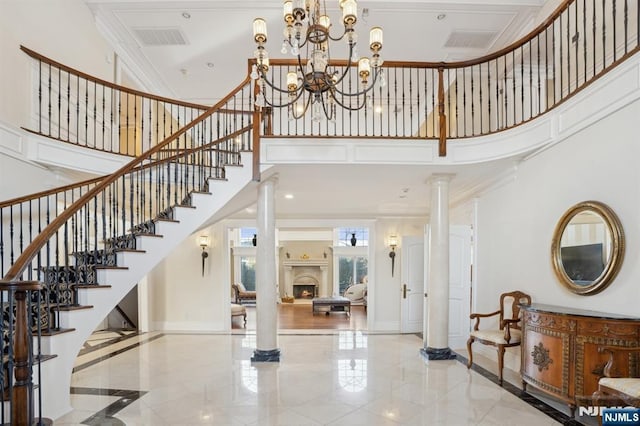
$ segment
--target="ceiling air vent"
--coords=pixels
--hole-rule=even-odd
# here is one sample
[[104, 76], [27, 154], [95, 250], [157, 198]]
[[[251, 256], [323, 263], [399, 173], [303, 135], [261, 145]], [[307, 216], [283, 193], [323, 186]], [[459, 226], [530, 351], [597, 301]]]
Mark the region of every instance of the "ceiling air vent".
[[484, 49], [489, 48], [496, 37], [498, 33], [491, 31], [453, 31], [445, 43], [445, 47], [454, 48], [471, 48]]
[[143, 46], [160, 46], [183, 45], [187, 44], [186, 38], [180, 29], [176, 28], [134, 28], [135, 35]]

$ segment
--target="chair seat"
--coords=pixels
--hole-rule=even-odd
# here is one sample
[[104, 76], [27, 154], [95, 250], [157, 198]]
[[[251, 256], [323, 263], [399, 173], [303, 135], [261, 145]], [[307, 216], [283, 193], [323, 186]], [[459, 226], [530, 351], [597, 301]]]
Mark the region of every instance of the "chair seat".
[[234, 316], [245, 315], [246, 313], [246, 309], [244, 306], [237, 304], [231, 304], [231, 315]]
[[601, 385], [630, 396], [630, 397], [640, 399], [640, 378], [611, 378], [605, 377], [600, 379], [599, 384]]
[[521, 331], [517, 329], [511, 329], [510, 332], [511, 338], [509, 342], [506, 342], [504, 335], [505, 334], [504, 330], [480, 330], [472, 331], [470, 335], [478, 339], [491, 342], [495, 344], [500, 344], [505, 345], [510, 344], [519, 343], [521, 339]]

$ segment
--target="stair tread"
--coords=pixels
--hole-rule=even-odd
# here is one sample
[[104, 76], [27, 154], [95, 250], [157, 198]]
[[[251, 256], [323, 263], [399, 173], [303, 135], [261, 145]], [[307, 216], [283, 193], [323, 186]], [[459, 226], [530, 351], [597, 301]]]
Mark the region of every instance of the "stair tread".
[[178, 220], [166, 218], [157, 218], [153, 220], [156, 222], [167, 222], [180, 223], [180, 221]]
[[[34, 358], [38, 361], [43, 362], [58, 357], [58, 355], [54, 354], [43, 354], [38, 357]], [[72, 331], [76, 329], [70, 329]]]
[[92, 266], [96, 269], [117, 269], [126, 270], [130, 268], [123, 266], [104, 265], [100, 264], [95, 264], [97, 265], [90, 265]]
[[[75, 331], [77, 329], [73, 328], [48, 328], [50, 329], [42, 330], [41, 335], [44, 336], [52, 336], [61, 334]], [[55, 357], [53, 356], [48, 356], [51, 357]]]
[[50, 309], [53, 311], [71, 311], [89, 309], [93, 309], [94, 305], [71, 305], [67, 306], [55, 306]]
[[99, 289], [103, 289], [112, 288], [112, 286], [110, 285], [89, 284], [72, 284], [73, 287], [80, 289], [86, 288], [87, 289], [91, 288], [92, 289], [96, 288]]

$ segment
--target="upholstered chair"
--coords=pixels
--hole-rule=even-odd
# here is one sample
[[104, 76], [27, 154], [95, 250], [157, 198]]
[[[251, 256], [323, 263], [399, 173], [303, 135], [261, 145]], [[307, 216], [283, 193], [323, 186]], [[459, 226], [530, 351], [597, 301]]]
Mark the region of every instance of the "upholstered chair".
[[256, 291], [251, 291], [246, 289], [242, 283], [237, 283], [232, 285], [235, 297], [235, 304], [243, 304], [243, 302], [251, 302], [255, 303], [256, 297]]
[[349, 298], [352, 304], [363, 304], [365, 299], [365, 295], [367, 290], [367, 283], [357, 283], [359, 284], [354, 284], [346, 288], [342, 296]]
[[[593, 394], [595, 405], [610, 406], [629, 406], [640, 407], [640, 371], [638, 371], [638, 360], [640, 357], [640, 347], [601, 346], [597, 350], [602, 353], [608, 353], [609, 357], [608, 361], [603, 370], [604, 377], [600, 378], [598, 385], [598, 390]], [[624, 366], [625, 371], [629, 365], [635, 366], [635, 370], [625, 374], [620, 372], [620, 368]]]
[[[468, 355], [469, 355], [467, 367], [471, 368], [473, 361], [473, 356], [471, 346], [475, 341], [487, 345], [495, 346], [498, 351], [498, 375], [499, 383], [503, 384], [503, 376], [504, 356], [505, 348], [519, 346], [521, 343], [521, 331], [520, 304], [531, 305], [531, 297], [523, 292], [516, 291], [500, 294], [499, 306], [501, 307], [497, 311], [485, 314], [479, 313], [471, 313], [470, 318], [476, 320], [474, 327], [467, 342]], [[490, 329], [480, 329], [480, 322], [481, 318], [488, 318], [498, 316], [498, 326]]]
[[237, 317], [238, 316], [243, 317], [244, 322], [243, 325], [246, 329], [247, 318], [247, 314], [246, 309], [244, 306], [237, 304], [232, 303], [231, 306], [231, 316], [233, 321], [233, 317]]

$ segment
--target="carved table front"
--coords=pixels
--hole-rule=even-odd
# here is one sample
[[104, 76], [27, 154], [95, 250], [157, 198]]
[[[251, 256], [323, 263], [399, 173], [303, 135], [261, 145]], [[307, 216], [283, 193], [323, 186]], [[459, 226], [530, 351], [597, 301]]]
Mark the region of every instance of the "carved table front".
[[[577, 405], [591, 405], [592, 394], [597, 390], [599, 378], [603, 376], [602, 370], [608, 359], [608, 354], [599, 354], [597, 348], [602, 345], [610, 345], [628, 347], [640, 346], [640, 318], [540, 304], [533, 304], [528, 306], [521, 306], [523, 313], [523, 335], [521, 349], [521, 373], [524, 386], [530, 384], [567, 403], [573, 414]], [[623, 376], [638, 375], [638, 357], [625, 354], [619, 354], [615, 364], [620, 366], [618, 373]]]

